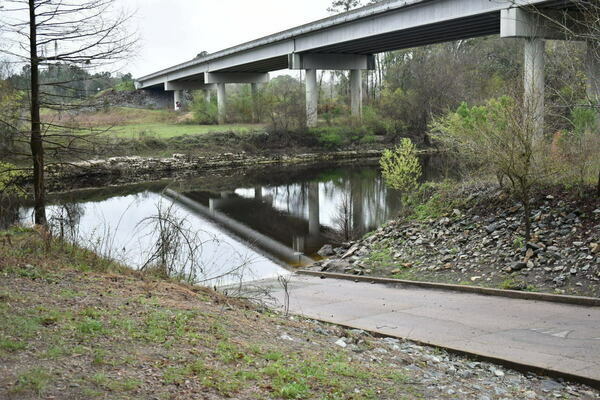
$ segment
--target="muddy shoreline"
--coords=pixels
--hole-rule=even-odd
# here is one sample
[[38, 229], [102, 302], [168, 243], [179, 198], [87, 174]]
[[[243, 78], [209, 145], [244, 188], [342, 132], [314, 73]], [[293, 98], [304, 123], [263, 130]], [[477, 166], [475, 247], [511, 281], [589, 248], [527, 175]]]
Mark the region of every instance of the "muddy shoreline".
[[168, 179], [174, 180], [212, 175], [235, 175], [245, 170], [254, 170], [277, 166], [283, 166], [287, 167], [316, 165], [326, 163], [345, 164], [359, 162], [376, 162], [382, 154], [381, 150], [361, 150], [357, 151], [345, 151], [283, 155], [279, 154], [267, 155], [252, 155], [244, 153], [226, 153], [214, 156], [191, 157], [183, 154], [176, 154], [168, 158], [146, 157], [135, 156], [127, 157], [119, 157], [51, 165], [47, 167], [46, 185], [49, 192], [53, 193], [88, 188], [124, 185]]

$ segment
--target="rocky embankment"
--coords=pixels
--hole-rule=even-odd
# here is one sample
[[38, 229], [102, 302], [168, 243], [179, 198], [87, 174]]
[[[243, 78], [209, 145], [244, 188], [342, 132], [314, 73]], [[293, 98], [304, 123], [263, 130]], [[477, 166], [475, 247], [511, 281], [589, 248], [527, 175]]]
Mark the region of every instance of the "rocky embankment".
[[131, 183], [164, 178], [174, 178], [194, 176], [204, 173], [230, 169], [267, 167], [276, 165], [313, 164], [324, 162], [353, 162], [359, 160], [377, 159], [382, 153], [378, 150], [362, 150], [358, 151], [346, 151], [284, 155], [280, 154], [264, 155], [251, 155], [244, 152], [236, 153], [225, 153], [213, 156], [191, 156], [184, 154], [176, 154], [167, 158], [134, 156], [116, 157], [63, 164], [55, 164], [47, 167], [47, 184], [50, 191], [58, 191], [86, 187]]
[[403, 279], [486, 286], [506, 289], [525, 290], [600, 297], [600, 200], [591, 196], [577, 198], [562, 191], [540, 194], [533, 202], [532, 240], [524, 241], [522, 227], [523, 209], [498, 190], [489, 190], [484, 193], [472, 194], [467, 206], [453, 211], [439, 218], [422, 221], [407, 219], [394, 220], [358, 241], [346, 243], [338, 247], [327, 245], [320, 250], [320, 254], [328, 258], [315, 264], [313, 268], [321, 271], [389, 277]]

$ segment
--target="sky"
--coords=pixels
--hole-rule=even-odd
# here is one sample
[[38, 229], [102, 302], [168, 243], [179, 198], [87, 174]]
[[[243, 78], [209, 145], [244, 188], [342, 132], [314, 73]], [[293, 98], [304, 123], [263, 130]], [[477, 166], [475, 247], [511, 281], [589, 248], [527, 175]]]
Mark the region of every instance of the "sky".
[[117, 0], [124, 9], [137, 12], [132, 25], [140, 37], [139, 49], [130, 63], [123, 67], [122, 72], [131, 72], [135, 78], [194, 58], [201, 51], [213, 52], [290, 28], [328, 16], [327, 8], [331, 1], [326, 0], [138, 0]]

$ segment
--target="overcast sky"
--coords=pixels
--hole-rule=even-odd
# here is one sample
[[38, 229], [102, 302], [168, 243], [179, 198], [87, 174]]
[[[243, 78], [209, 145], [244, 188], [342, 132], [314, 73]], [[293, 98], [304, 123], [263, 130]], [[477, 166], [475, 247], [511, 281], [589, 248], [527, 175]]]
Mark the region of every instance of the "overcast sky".
[[327, 0], [118, 0], [127, 10], [136, 10], [135, 26], [141, 39], [140, 48], [135, 58], [124, 68], [123, 72], [131, 72], [135, 78], [190, 59], [203, 50], [213, 52], [315, 20], [328, 16], [327, 8], [331, 1]]

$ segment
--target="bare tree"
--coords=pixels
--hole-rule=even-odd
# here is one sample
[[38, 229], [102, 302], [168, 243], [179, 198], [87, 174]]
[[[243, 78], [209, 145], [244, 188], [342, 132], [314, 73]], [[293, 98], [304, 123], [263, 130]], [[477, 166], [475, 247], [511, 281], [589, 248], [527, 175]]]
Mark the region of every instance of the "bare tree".
[[112, 64], [130, 54], [136, 42], [136, 37], [127, 31], [128, 22], [131, 16], [115, 9], [115, 0], [86, 0], [75, 2], [60, 0], [5, 0], [0, 21], [0, 31], [6, 38], [8, 46], [0, 50], [9, 57], [29, 68], [30, 78], [29, 87], [25, 88], [29, 94], [29, 140], [30, 154], [33, 164], [33, 175], [35, 224], [47, 225], [45, 206], [45, 143], [57, 144], [64, 135], [60, 130], [65, 127], [51, 123], [43, 123], [40, 111], [43, 107], [66, 107], [63, 101], [57, 101], [57, 97], [48, 93], [48, 87], [67, 85], [66, 81], [40, 82], [40, 70], [58, 64], [72, 65], [88, 69], [94, 69]]

